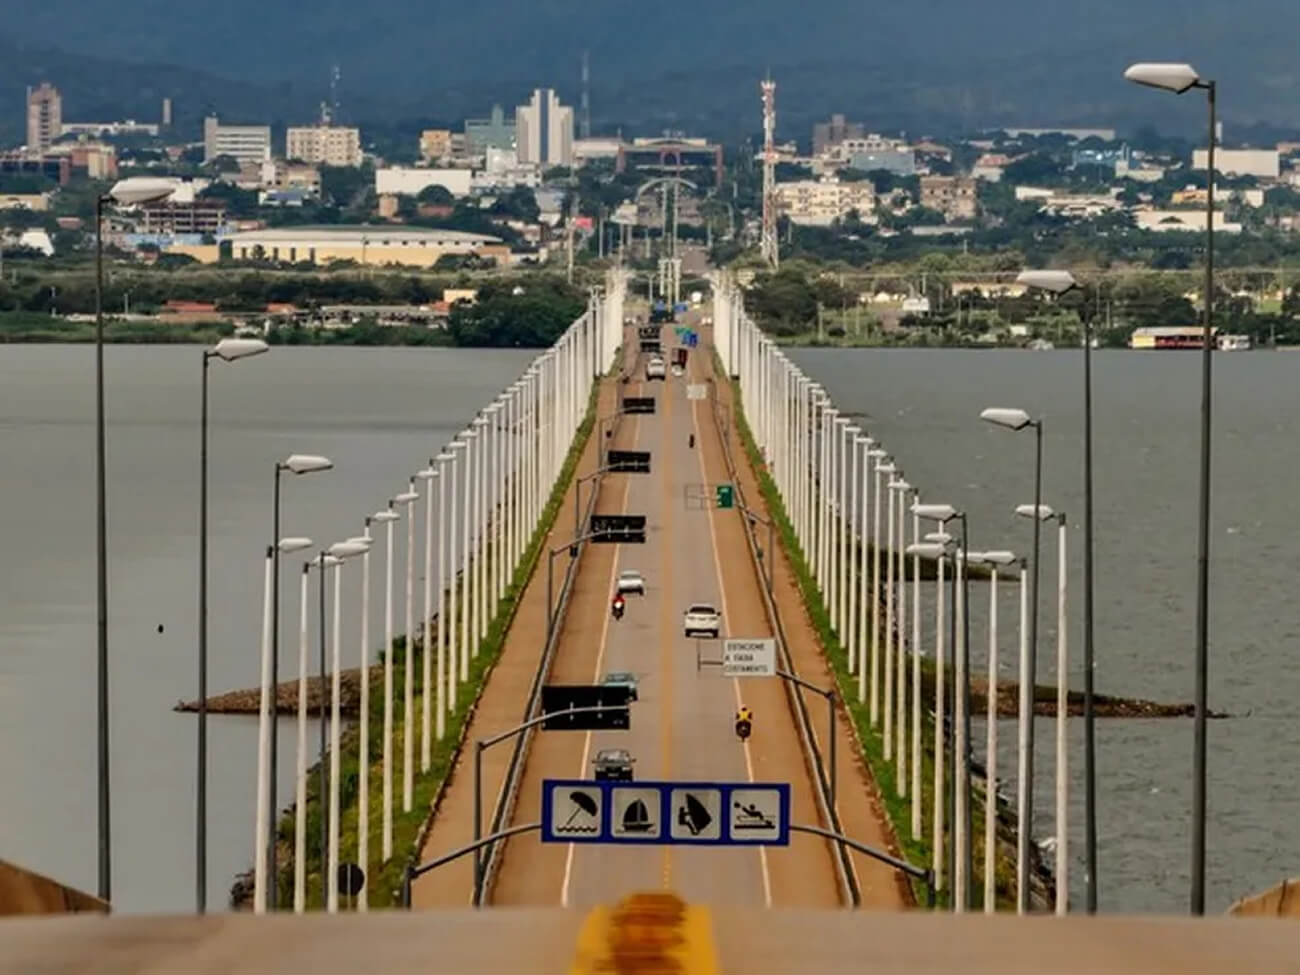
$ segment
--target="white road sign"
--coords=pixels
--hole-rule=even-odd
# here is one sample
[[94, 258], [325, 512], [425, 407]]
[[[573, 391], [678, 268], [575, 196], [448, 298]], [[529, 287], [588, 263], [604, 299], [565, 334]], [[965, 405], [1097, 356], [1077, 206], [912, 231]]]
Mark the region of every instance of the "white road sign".
[[782, 798], [780, 790], [760, 787], [747, 789], [732, 789], [729, 795], [730, 808], [728, 809], [729, 835], [733, 842], [770, 842], [782, 834], [783, 824]]
[[702, 384], [696, 383], [687, 385], [687, 400], [703, 400], [707, 399], [707, 384]]
[[611, 835], [618, 839], [628, 838], [649, 840], [661, 838], [664, 826], [660, 820], [661, 812], [660, 789], [653, 787], [625, 787], [621, 785], [611, 788]]
[[729, 639], [724, 641], [723, 664], [723, 676], [732, 677], [776, 676], [776, 653], [775, 640], [771, 638], [763, 639]]

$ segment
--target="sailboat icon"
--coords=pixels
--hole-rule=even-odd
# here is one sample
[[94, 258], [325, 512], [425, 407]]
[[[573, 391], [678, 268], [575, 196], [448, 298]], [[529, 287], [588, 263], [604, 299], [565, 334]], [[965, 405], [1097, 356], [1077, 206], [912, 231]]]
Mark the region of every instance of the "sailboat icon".
[[629, 804], [622, 817], [622, 830], [629, 833], [646, 833], [653, 829], [654, 825], [649, 816], [647, 807], [642, 800], [638, 799]]

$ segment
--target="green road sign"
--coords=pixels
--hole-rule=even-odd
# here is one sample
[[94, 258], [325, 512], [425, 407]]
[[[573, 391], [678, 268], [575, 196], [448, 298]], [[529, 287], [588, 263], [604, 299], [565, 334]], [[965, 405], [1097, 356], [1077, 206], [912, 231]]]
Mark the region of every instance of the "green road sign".
[[734, 489], [732, 484], [718, 484], [715, 489], [716, 497], [716, 506], [720, 509], [731, 509], [734, 505]]

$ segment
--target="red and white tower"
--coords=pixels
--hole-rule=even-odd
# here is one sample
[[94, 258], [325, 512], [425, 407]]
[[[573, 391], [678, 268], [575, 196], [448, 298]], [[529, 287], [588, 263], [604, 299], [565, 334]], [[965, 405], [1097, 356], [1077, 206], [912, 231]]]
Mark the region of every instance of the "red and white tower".
[[776, 83], [770, 79], [760, 82], [762, 96], [764, 137], [763, 164], [762, 215], [761, 255], [774, 270], [779, 264], [775, 173], [776, 153], [774, 142], [775, 114], [775, 97]]

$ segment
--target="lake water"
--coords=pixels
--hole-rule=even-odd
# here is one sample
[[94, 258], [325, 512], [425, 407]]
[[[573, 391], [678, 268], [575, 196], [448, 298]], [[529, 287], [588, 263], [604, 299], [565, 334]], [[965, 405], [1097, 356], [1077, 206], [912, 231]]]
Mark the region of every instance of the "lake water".
[[[94, 351], [90, 346], [0, 346], [0, 608], [0, 828], [0, 856], [94, 893], [96, 886]], [[266, 355], [232, 364], [213, 361], [210, 378], [210, 689], [214, 692], [257, 684], [263, 554], [270, 541], [274, 462], [293, 452], [320, 453], [335, 461], [333, 472], [283, 479], [282, 534], [307, 535], [323, 545], [362, 531], [362, 520], [406, 487], [407, 479], [528, 365], [530, 351], [276, 348]], [[110, 579], [111, 727], [115, 908], [129, 912], [193, 910], [195, 717], [171, 712], [176, 701], [196, 696], [199, 348], [116, 346], [106, 351]], [[224, 908], [233, 876], [251, 864], [256, 747], [256, 717], [214, 717], [209, 720], [209, 909]], [[283, 559], [281, 674], [295, 674], [298, 556]], [[279, 797], [291, 797], [295, 739], [290, 720], [279, 734]], [[395, 573], [401, 580], [406, 532], [399, 522]], [[382, 642], [382, 598], [373, 600], [375, 645]], [[382, 561], [371, 560], [376, 582], [382, 592]]]
[[[0, 357], [0, 648], [0, 855], [88, 890], [95, 890], [95, 729], [93, 348], [6, 346]], [[262, 553], [270, 537], [273, 462], [294, 451], [333, 457], [334, 472], [284, 480], [284, 532], [329, 542], [350, 534], [529, 362], [530, 352], [279, 348], [256, 360], [212, 366], [210, 684], [214, 691], [256, 684]], [[189, 911], [193, 905], [194, 717], [169, 710], [195, 693], [198, 349], [114, 347], [107, 350], [115, 902], [124, 911]], [[1292, 873], [1300, 841], [1300, 803], [1291, 771], [1300, 755], [1296, 716], [1300, 679], [1290, 664], [1300, 626], [1291, 607], [1300, 551], [1290, 544], [1292, 479], [1300, 472], [1295, 357], [1263, 351], [1216, 356], [1211, 704], [1240, 716], [1211, 724], [1209, 893], [1211, 910]], [[828, 388], [840, 409], [869, 413], [867, 424], [929, 501], [949, 501], [970, 511], [973, 546], [1028, 549], [1031, 526], [1010, 512], [1032, 492], [1032, 437], [989, 427], [977, 419], [985, 405], [1019, 406], [1046, 416], [1044, 501], [1070, 514], [1072, 683], [1080, 688], [1081, 361], [1078, 351], [799, 350], [792, 357]], [[1192, 354], [1100, 351], [1095, 363], [1097, 674], [1098, 691], [1182, 701], [1192, 698], [1199, 358]], [[1186, 909], [1192, 727], [1190, 720], [1098, 722], [1100, 891], [1106, 910], [1182, 912]], [[224, 906], [232, 877], [251, 862], [256, 721], [218, 717], [210, 720], [209, 907]], [[1054, 674], [1055, 535], [1045, 532], [1040, 674]], [[1052, 721], [1039, 721], [1036, 833], [1051, 833]], [[1072, 723], [1072, 848], [1082, 853], [1081, 722]], [[973, 590], [972, 639], [976, 667], [983, 666], [985, 595]], [[1003, 661], [1014, 652], [1015, 586], [1003, 586]], [[280, 734], [280, 796], [290, 795], [293, 735]], [[290, 556], [281, 618], [297, 618]], [[1003, 723], [1002, 769], [1013, 770], [1013, 723]], [[1082, 862], [1075, 855], [1071, 891], [1081, 904]]]
[[[1210, 704], [1236, 717], [1209, 724], [1208, 910], [1222, 910], [1238, 897], [1295, 874], [1300, 845], [1300, 799], [1292, 772], [1300, 758], [1300, 673], [1292, 664], [1300, 633], [1293, 591], [1300, 566], [1300, 548], [1294, 545], [1294, 478], [1300, 477], [1300, 356], [1257, 350], [1216, 356], [1211, 551]], [[1011, 514], [1017, 504], [1032, 502], [1034, 435], [992, 427], [977, 418], [987, 406], [1020, 407], [1045, 418], [1043, 502], [1068, 513], [1070, 686], [1082, 689], [1082, 355], [1081, 351], [793, 350], [792, 358], [827, 390], [840, 410], [866, 412], [862, 425], [883, 444], [927, 502], [949, 502], [969, 512], [973, 548], [1030, 549], [1032, 524]], [[1185, 702], [1193, 698], [1200, 367], [1199, 355], [1102, 350], [1094, 355], [1095, 593], [1096, 685], [1098, 692]], [[1099, 903], [1104, 910], [1186, 912], [1189, 894], [1192, 721], [1179, 719], [1097, 722]], [[1056, 529], [1043, 532], [1039, 675], [1047, 681], [1055, 674]], [[1083, 905], [1082, 720], [1070, 721], [1072, 900]], [[1037, 722], [1035, 836], [1052, 835], [1054, 720]], [[1002, 674], [1013, 675], [1018, 598], [1014, 582], [1000, 586]], [[972, 587], [972, 652], [977, 673], [985, 670], [987, 590]], [[1014, 721], [1000, 724], [1002, 779], [1014, 788]], [[982, 754], [985, 730], [976, 721], [973, 740]]]

